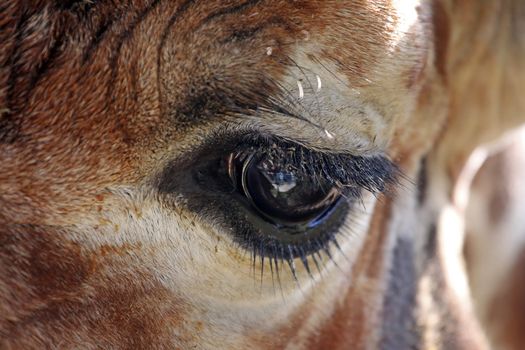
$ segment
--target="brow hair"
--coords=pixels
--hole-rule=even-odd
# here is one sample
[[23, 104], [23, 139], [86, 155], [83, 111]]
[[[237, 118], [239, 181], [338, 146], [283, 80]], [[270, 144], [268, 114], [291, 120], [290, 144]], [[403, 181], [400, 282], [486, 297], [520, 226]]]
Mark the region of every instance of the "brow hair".
[[[17, 115], [21, 110], [37, 85], [60, 57], [67, 42], [68, 35], [73, 27], [72, 23], [86, 17], [98, 2], [93, 0], [73, 1], [58, 1], [37, 3], [29, 6], [23, 2], [11, 1], [7, 0], [0, 12], [6, 17], [0, 18], [1, 22], [7, 25], [0, 27], [0, 36], [6, 43], [5, 57], [0, 55], [0, 70], [5, 74], [2, 80], [7, 81], [4, 96], [0, 96], [0, 142], [14, 142], [18, 133], [18, 124]], [[9, 28], [15, 29], [9, 33]]]
[[[144, 7], [131, 12], [127, 6], [111, 6], [103, 7], [107, 2], [92, 0], [68, 0], [63, 1], [42, 2], [38, 5], [31, 6], [15, 1], [9, 1], [3, 7], [11, 7], [11, 13], [6, 14], [12, 18], [11, 23], [16, 29], [11, 33], [0, 30], [0, 38], [4, 33], [12, 42], [6, 61], [0, 60], [0, 66], [8, 76], [4, 103], [0, 98], [0, 143], [10, 143], [15, 141], [19, 133], [21, 115], [34, 90], [52, 69], [56, 69], [63, 54], [67, 50], [70, 40], [79, 27], [88, 28], [91, 33], [83, 33], [87, 37], [91, 37], [91, 41], [82, 44], [81, 65], [88, 65], [92, 60], [94, 55], [105, 40], [111, 40], [111, 55], [109, 59], [110, 78], [108, 84], [106, 103], [110, 106], [116, 98], [113, 94], [113, 88], [118, 77], [118, 62], [123, 45], [132, 38], [137, 28], [165, 1], [161, 0], [148, 1]], [[170, 31], [177, 21], [190, 7], [201, 3], [197, 0], [186, 0], [174, 9], [161, 32], [160, 41], [157, 49], [159, 56], [165, 45]], [[239, 4], [226, 6], [210, 14], [198, 23], [199, 28], [207, 23], [258, 5], [264, 0], [249, 0]], [[240, 34], [243, 38], [255, 35], [261, 28], [253, 28]], [[198, 108], [203, 104], [194, 96], [194, 105]], [[37, 35], [37, 30], [42, 30], [44, 27], [48, 35]], [[91, 19], [93, 13], [101, 19]], [[98, 15], [104, 8], [106, 13]], [[281, 22], [277, 19], [273, 19], [276, 24]], [[118, 32], [116, 26], [123, 26]], [[96, 23], [87, 25], [92, 20]], [[110, 36], [111, 31], [117, 34]]]

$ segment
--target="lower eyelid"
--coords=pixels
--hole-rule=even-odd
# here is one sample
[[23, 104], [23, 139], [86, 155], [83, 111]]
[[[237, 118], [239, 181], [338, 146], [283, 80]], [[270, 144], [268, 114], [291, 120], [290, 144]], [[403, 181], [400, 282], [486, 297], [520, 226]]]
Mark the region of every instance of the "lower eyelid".
[[[316, 232], [310, 232], [309, 236], [313, 236], [307, 244], [292, 241], [279, 242], [274, 239], [283, 233], [251, 212], [241, 204], [224, 205], [224, 199], [221, 195], [214, 198], [203, 198], [200, 202], [195, 202], [190, 206], [190, 210], [195, 211], [205, 222], [211, 215], [213, 219], [213, 225], [219, 235], [227, 234], [232, 243], [236, 245], [241, 250], [248, 252], [253, 259], [270, 259], [276, 264], [288, 264], [295, 259], [303, 260], [322, 253], [328, 257], [334, 256], [338, 245], [337, 236], [351, 209], [351, 204], [347, 202], [340, 203], [337, 214], [332, 217], [330, 222], [318, 227]], [[304, 233], [300, 238], [305, 238]], [[319, 232], [323, 233], [316, 237]]]

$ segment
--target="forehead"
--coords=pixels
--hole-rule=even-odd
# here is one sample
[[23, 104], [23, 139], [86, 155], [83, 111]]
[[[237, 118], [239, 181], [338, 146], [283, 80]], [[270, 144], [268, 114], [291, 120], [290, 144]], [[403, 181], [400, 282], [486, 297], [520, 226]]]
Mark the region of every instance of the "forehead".
[[[202, 114], [203, 99], [213, 102], [215, 97], [224, 103], [224, 97], [247, 95], [265, 87], [265, 79], [280, 82], [286, 75], [303, 73], [301, 65], [316, 65], [318, 70], [344, 84], [353, 89], [380, 86], [386, 76], [392, 81], [400, 71], [421, 61], [420, 53], [425, 48], [424, 13], [418, 1], [296, 1], [280, 1], [208, 1], [138, 2], [126, 8], [102, 3], [99, 17], [95, 16], [67, 32], [73, 38], [60, 66], [54, 68], [56, 78], [47, 76], [36, 89], [27, 110], [31, 110], [31, 104], [50, 104], [45, 85], [60, 85], [54, 96], [68, 95], [80, 103], [72, 103], [62, 97], [63, 106], [84, 114], [93, 114], [94, 99], [112, 98], [113, 110], [102, 111], [117, 114], [133, 101], [125, 101], [132, 96], [143, 107], [133, 111], [139, 118], [127, 118], [126, 124], [152, 122], [157, 123], [162, 120], [151, 120], [152, 109], [174, 116], [178, 119], [193, 118]], [[108, 96], [100, 91], [107, 83], [113, 92]], [[268, 96], [276, 91], [264, 91]], [[78, 67], [79, 57], [83, 66]]]
[[[426, 65], [428, 43], [425, 13], [418, 1], [380, 1], [324, 2], [302, 1], [292, 2], [270, 1], [259, 5], [255, 2], [249, 5], [227, 8], [205, 14], [197, 11], [185, 20], [192, 21], [186, 29], [192, 34], [185, 34], [184, 30], [171, 32], [160, 62], [164, 100], [174, 113], [175, 124], [198, 125], [201, 119], [211, 120], [215, 116], [243, 106], [249, 110], [259, 103], [274, 112], [276, 107], [287, 108], [288, 113], [302, 118], [279, 118], [274, 115], [243, 113], [238, 123], [248, 123], [287, 137], [300, 137], [302, 141], [318, 147], [348, 149], [356, 153], [373, 151], [387, 143], [389, 127], [409, 112], [417, 89], [417, 79]], [[276, 99], [278, 105], [266, 106], [267, 99]], [[374, 138], [380, 145], [372, 143]]]

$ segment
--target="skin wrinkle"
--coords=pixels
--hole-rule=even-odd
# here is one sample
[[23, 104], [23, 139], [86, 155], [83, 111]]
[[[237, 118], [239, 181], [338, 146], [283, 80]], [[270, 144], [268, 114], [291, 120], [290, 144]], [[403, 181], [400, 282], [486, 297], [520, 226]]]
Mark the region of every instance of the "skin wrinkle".
[[[476, 1], [418, 0], [285, 1], [153, 0], [74, 2], [5, 0], [0, 6], [0, 266], [0, 348], [142, 348], [165, 349], [325, 348], [336, 349], [416, 346], [422, 348], [484, 349], [474, 316], [455, 294], [444, 264], [438, 217], [449, 204], [456, 177], [472, 147], [522, 121], [521, 89], [523, 50], [510, 50], [517, 36], [501, 32], [503, 27], [515, 31], [521, 17], [507, 11], [521, 5], [504, 6], [490, 0], [486, 11]], [[205, 145], [220, 155], [227, 135], [251, 134], [279, 138], [322, 153], [390, 159], [411, 181], [421, 174], [420, 191], [400, 188], [375, 197], [364, 191], [363, 201], [348, 211], [336, 237], [341, 251], [332, 242], [331, 249], [309, 257], [310, 272], [295, 258], [295, 279], [282, 251], [272, 262], [255, 260], [229, 234], [244, 227], [247, 216], [226, 224], [215, 207], [205, 201], [199, 209], [192, 196], [207, 197], [190, 185], [183, 192], [176, 186], [163, 194], [158, 183], [160, 175], [194, 183], [193, 166], [210, 154], [195, 152]], [[234, 197], [214, 190], [219, 178], [205, 178], [203, 187], [226, 211], [235, 209]], [[419, 304], [423, 294], [438, 312], [427, 316]], [[376, 164], [364, 162], [354, 169], [359, 176], [383, 173], [358, 169]], [[428, 290], [421, 289], [422, 279], [429, 279]]]

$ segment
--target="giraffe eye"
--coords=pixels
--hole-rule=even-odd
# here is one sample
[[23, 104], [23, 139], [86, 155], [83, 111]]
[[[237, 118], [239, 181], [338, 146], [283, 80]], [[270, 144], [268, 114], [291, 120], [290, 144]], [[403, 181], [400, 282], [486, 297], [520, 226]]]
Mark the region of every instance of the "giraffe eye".
[[369, 157], [315, 150], [296, 143], [276, 138], [264, 138], [256, 134], [248, 134], [229, 138], [222, 136], [223, 143], [211, 142], [196, 155], [188, 159], [187, 165], [170, 165], [161, 177], [159, 185], [163, 193], [176, 193], [181, 204], [218, 228], [217, 233], [227, 236], [241, 249], [250, 252], [255, 256], [268, 257], [275, 260], [290, 261], [296, 258], [305, 259], [324, 250], [328, 255], [331, 247], [338, 246], [337, 239], [338, 233], [353, 230], [347, 223], [350, 215], [362, 209], [363, 195], [368, 192], [378, 195], [395, 183], [398, 172], [397, 167], [386, 157], [379, 155]]
[[246, 197], [250, 204], [265, 220], [282, 228], [297, 229], [313, 227], [319, 225], [330, 213], [341, 197], [341, 191], [334, 185], [322, 177], [313, 176], [304, 169], [295, 165], [287, 163], [287, 159], [272, 158], [269, 154], [245, 153], [231, 154], [228, 158], [228, 173], [237, 191]]

